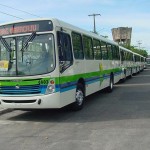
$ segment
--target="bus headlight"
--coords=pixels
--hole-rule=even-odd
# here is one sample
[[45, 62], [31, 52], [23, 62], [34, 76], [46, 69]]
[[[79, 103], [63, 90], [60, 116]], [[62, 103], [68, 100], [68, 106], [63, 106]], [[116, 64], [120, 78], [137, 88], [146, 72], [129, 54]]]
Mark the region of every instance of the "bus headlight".
[[52, 80], [50, 80], [48, 86], [47, 87], [46, 94], [51, 94], [55, 92], [55, 82], [52, 78]]

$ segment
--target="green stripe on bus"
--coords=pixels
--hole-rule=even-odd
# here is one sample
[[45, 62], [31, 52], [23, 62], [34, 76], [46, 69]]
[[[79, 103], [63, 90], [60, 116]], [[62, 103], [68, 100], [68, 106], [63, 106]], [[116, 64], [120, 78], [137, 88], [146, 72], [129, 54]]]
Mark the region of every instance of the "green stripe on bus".
[[100, 78], [101, 83], [103, 80], [103, 75], [109, 75], [112, 71], [113, 73], [120, 72], [121, 70], [121, 68], [114, 68], [116, 69], [112, 69], [100, 71], [87, 73], [79, 74], [75, 75], [65, 76], [58, 78], [60, 77], [49, 77], [38, 79], [31, 79], [33, 78], [27, 79], [18, 79], [4, 80], [0, 80], [0, 86], [16, 86], [16, 83], [22, 86], [35, 85], [39, 84], [42, 85], [47, 85], [49, 83], [50, 79], [54, 79], [55, 80], [55, 84], [64, 84], [68, 82], [73, 82], [77, 81], [81, 78], [86, 79], [97, 76], [101, 77]]

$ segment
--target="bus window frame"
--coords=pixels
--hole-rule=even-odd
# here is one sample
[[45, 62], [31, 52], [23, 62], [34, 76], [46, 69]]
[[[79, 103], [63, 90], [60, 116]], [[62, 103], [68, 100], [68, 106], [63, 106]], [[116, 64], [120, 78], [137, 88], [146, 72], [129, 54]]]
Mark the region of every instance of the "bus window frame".
[[[101, 60], [102, 58], [102, 54], [101, 45], [101, 41], [97, 39], [93, 38], [93, 45], [94, 57], [95, 60]], [[99, 46], [100, 58], [97, 59], [95, 56], [94, 45], [94, 41], [99, 43]], [[98, 45], [97, 44], [97, 46], [98, 46]]]
[[[93, 45], [93, 41], [91, 37], [86, 35], [82, 35], [83, 46], [84, 56], [86, 60], [94, 60], [94, 56]], [[90, 58], [86, 56], [88, 56], [85, 50], [85, 43], [84, 38], [86, 38], [90, 40], [90, 45], [91, 43], [90, 47], [91, 46], [89, 50], [88, 48], [88, 52], [90, 50], [92, 50], [92, 59], [90, 56]]]
[[[74, 58], [78, 60], [83, 60], [84, 59], [84, 55], [83, 44], [82, 35], [79, 33], [73, 31], [71, 34], [72, 44], [72, 49]], [[80, 50], [82, 54], [82, 58], [76, 58], [75, 56], [74, 47], [73, 34], [79, 35], [80, 37], [80, 45], [81, 49]]]
[[[108, 55], [107, 42], [103, 41], [101, 41], [101, 45], [102, 57], [103, 60], [108, 60]], [[104, 55], [103, 51], [102, 46], [104, 46], [105, 44], [105, 48], [106, 50], [104, 52], [106, 51], [105, 55], [106, 53], [106, 57], [104, 57]], [[103, 42], [103, 45], [102, 44]]]
[[[113, 50], [112, 50], [112, 44], [111, 43], [107, 43], [108, 60], [113, 60]], [[108, 49], [108, 46], [110, 46], [110, 49]], [[111, 51], [111, 53], [109, 53], [109, 51]], [[110, 55], [109, 55], [110, 54]], [[110, 57], [111, 56], [111, 57]], [[111, 59], [110, 59], [111, 58]]]
[[[68, 68], [72, 65], [73, 65], [73, 54], [72, 47], [71, 38], [70, 34], [60, 31], [57, 31], [57, 43], [58, 51], [59, 61], [60, 69], [60, 73], [62, 73]], [[66, 50], [64, 50], [64, 45], [63, 46], [61, 42], [60, 44], [60, 39], [64, 39], [63, 40], [65, 39], [61, 37], [60, 38], [60, 34], [63, 34], [61, 36], [65, 36], [64, 35], [69, 37], [69, 43], [71, 58], [71, 60], [67, 60], [60, 58], [59, 52], [61, 51], [62, 53], [62, 51], [66, 53], [67, 54]], [[66, 43], [62, 43], [64, 44]]]

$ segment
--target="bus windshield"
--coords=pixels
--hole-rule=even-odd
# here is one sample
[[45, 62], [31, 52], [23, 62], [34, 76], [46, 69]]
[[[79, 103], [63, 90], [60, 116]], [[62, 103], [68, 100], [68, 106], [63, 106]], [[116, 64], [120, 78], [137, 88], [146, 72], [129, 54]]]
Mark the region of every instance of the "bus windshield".
[[33, 35], [13, 37], [7, 38], [0, 40], [0, 76], [23, 76], [34, 75], [45, 74], [50, 72], [54, 70], [55, 65], [54, 46], [54, 39], [52, 34], [33, 34]]

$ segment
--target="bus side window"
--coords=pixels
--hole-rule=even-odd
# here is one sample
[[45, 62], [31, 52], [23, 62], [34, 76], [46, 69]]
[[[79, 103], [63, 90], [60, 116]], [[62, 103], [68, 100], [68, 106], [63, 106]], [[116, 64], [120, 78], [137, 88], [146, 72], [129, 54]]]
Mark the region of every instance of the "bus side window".
[[83, 44], [85, 57], [87, 60], [91, 60], [94, 59], [94, 55], [93, 48], [92, 38], [87, 36], [83, 35]]
[[108, 43], [107, 44], [108, 55], [108, 59], [110, 60], [114, 59], [113, 58], [112, 45]]
[[108, 53], [107, 46], [106, 42], [101, 41], [101, 45], [102, 55], [102, 59], [107, 60], [108, 60]]
[[72, 64], [73, 60], [72, 53], [71, 42], [70, 35], [62, 32], [57, 31], [59, 32], [57, 32], [58, 44], [57, 42], [58, 46], [59, 58], [60, 67], [60, 71], [63, 72], [65, 70]]
[[120, 60], [119, 47], [114, 45], [113, 46], [113, 56], [114, 60]]
[[97, 61], [98, 60], [102, 59], [101, 46], [100, 41], [96, 39], [93, 39], [93, 43], [94, 57]]
[[119, 47], [117, 46], [115, 46], [117, 51], [117, 60], [120, 60], [120, 56]]
[[124, 50], [123, 52], [122, 48], [120, 54], [121, 52], [121, 62], [122, 64], [125, 59]]
[[82, 38], [80, 34], [73, 32], [72, 33], [72, 40], [73, 46], [74, 58], [77, 59], [84, 59], [83, 47], [82, 42]]

